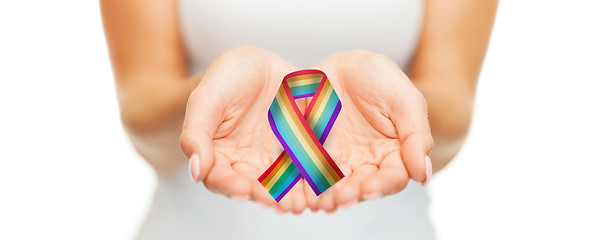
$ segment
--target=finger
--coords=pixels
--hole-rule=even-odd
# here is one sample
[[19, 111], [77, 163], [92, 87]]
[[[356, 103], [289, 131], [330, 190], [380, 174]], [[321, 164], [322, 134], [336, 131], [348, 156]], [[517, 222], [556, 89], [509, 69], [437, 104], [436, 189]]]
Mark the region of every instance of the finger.
[[344, 179], [348, 179], [341, 186], [336, 189], [335, 194], [335, 198], [334, 200], [337, 205], [349, 205], [361, 201], [365, 199], [371, 199], [375, 196], [362, 196], [361, 186], [362, 182], [370, 175], [378, 171], [377, 166], [368, 164], [370, 165], [363, 165], [357, 168], [350, 174]]
[[400, 140], [402, 160], [411, 178], [417, 182], [426, 183], [429, 179], [431, 175], [431, 162], [428, 156], [433, 147], [433, 141], [427, 115], [427, 105], [422, 95], [418, 91], [416, 96], [403, 99], [398, 99], [398, 104], [394, 104], [392, 111], [392, 115], [391, 119]]
[[304, 115], [306, 110], [307, 110], [307, 105], [308, 105], [310, 101], [308, 97], [304, 98], [296, 99], [295, 101], [298, 108], [302, 114], [303, 115]]
[[189, 166], [194, 182], [203, 181], [207, 175], [214, 163], [213, 137], [216, 130], [222, 121], [223, 113], [221, 104], [218, 104], [213, 97], [215, 93], [211, 93], [203, 88], [197, 88], [191, 95], [188, 101], [182, 134], [180, 138], [180, 144], [183, 152], [189, 159]]
[[291, 210], [294, 214], [301, 214], [304, 210], [306, 206], [306, 202], [304, 194], [304, 182], [302, 181], [298, 181], [295, 186], [291, 189], [290, 194], [292, 194], [293, 204]]
[[245, 200], [250, 199], [251, 193], [251, 185], [249, 181], [244, 177], [237, 173], [233, 170], [229, 163], [225, 162], [214, 165], [204, 182], [205, 186], [211, 191], [216, 193], [221, 194], [241, 200]]
[[[189, 161], [189, 170], [191, 174], [192, 179], [196, 182], [203, 181], [212, 167], [215, 161], [214, 154], [213, 143], [211, 138], [207, 134], [203, 133], [196, 134], [187, 133], [185, 137], [184, 133], [182, 138], [187, 140], [181, 140], [181, 146], [185, 146], [188, 145], [191, 153]], [[193, 144], [196, 147], [192, 147]]]
[[426, 136], [422, 134], [412, 134], [405, 139], [402, 143], [401, 152], [403, 162], [406, 169], [412, 179], [423, 184], [424, 186], [431, 177], [432, 171], [431, 161], [428, 155], [433, 145], [430, 135]]
[[295, 214], [299, 214], [302, 213], [305, 207], [305, 199], [303, 193], [303, 181], [298, 180], [292, 188], [286, 194], [279, 202], [277, 207], [280, 213], [284, 213], [291, 212]]
[[293, 198], [294, 198], [293, 194], [290, 194], [288, 193], [278, 202], [277, 207], [277, 211], [282, 214], [285, 214], [292, 211], [294, 205]]
[[[348, 178], [345, 177], [339, 181], [334, 185], [318, 196], [317, 197], [316, 193], [307, 181], [304, 178], [304, 188], [306, 203], [307, 207], [313, 212], [316, 212], [322, 209], [328, 208], [331, 209], [333, 208], [330, 203], [334, 199], [330, 197], [324, 197], [333, 194], [331, 189], [336, 189], [346, 183]], [[349, 165], [341, 165], [339, 169], [343, 172], [345, 176], [349, 176], [351, 172]]]
[[315, 212], [319, 210], [318, 203], [318, 197], [312, 189], [308, 183], [304, 178], [303, 183], [304, 193], [307, 207], [312, 211]]
[[318, 196], [318, 207], [328, 213], [332, 213], [336, 210], [335, 199], [333, 192], [333, 187], [331, 187]]
[[361, 184], [362, 195], [369, 196], [383, 196], [398, 193], [404, 189], [410, 180], [407, 172], [402, 162], [399, 152], [395, 151], [386, 156], [381, 163], [378, 171], [367, 176]]
[[240, 175], [246, 178], [250, 182], [251, 188], [250, 199], [265, 207], [274, 209], [276, 206], [276, 202], [268, 192], [261, 184], [257, 179], [257, 175], [260, 173], [255, 168], [248, 164], [244, 163], [237, 163], [232, 166], [233, 170]]

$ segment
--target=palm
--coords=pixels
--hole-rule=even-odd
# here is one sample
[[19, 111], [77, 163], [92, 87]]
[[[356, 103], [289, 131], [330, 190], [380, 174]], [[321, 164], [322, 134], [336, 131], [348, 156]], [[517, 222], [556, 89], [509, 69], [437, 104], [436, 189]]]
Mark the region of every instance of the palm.
[[[230, 195], [237, 197], [237, 194], [244, 195], [245, 189], [239, 189], [247, 185], [251, 186], [251, 197], [258, 201], [268, 204], [274, 201], [256, 180], [270, 165], [277, 157], [282, 149], [278, 141], [274, 136], [267, 120], [267, 111], [272, 101], [274, 94], [270, 93], [274, 86], [278, 87], [279, 79], [268, 75], [269, 80], [261, 77], [248, 80], [262, 84], [254, 87], [239, 85], [229, 93], [223, 95], [247, 99], [247, 101], [237, 101], [232, 105], [225, 109], [224, 120], [219, 126], [213, 141], [215, 156], [215, 168], [231, 169], [236, 173], [245, 178], [245, 182], [237, 183], [230, 180], [209, 178], [206, 185], [211, 189], [213, 185], [219, 185], [229, 184], [230, 191]], [[287, 74], [285, 72], [276, 76]], [[265, 82], [273, 83], [264, 85]]]
[[[266, 112], [272, 100], [267, 94], [257, 94], [257, 92], [264, 90], [253, 87], [237, 85], [237, 88], [230, 90], [237, 93], [225, 93], [224, 96], [234, 96], [247, 99], [247, 101], [239, 101], [235, 102], [229, 107], [225, 109], [223, 122], [219, 126], [216, 132], [213, 140], [215, 163], [214, 167], [225, 168], [231, 167], [233, 171], [245, 177], [250, 183], [258, 177], [261, 173], [262, 169], [267, 169], [272, 161], [277, 157], [279, 144], [274, 137], [266, 120]], [[211, 177], [206, 184], [211, 189], [213, 184]], [[235, 195], [242, 190], [235, 189], [230, 195]], [[264, 79], [256, 78], [251, 81], [265, 81]], [[225, 180], [216, 180], [230, 184], [234, 184]], [[272, 79], [268, 82], [274, 82]]]
[[[189, 100], [182, 144], [185, 151], [199, 146], [200, 157], [207, 166], [199, 167], [208, 170], [205, 178], [201, 179], [209, 190], [232, 197], [245, 199], [250, 198], [266, 205], [277, 204], [257, 180], [276, 158], [282, 149], [278, 141], [273, 135], [267, 120], [267, 111], [284, 75], [295, 70], [294, 66], [268, 53], [257, 53], [258, 49], [250, 49], [262, 57], [261, 61], [249, 61], [248, 48], [225, 54], [214, 62], [206, 72], [201, 82]], [[293, 200], [287, 198], [281, 202], [285, 210], [292, 210]], [[300, 212], [305, 206], [304, 201], [296, 201]], [[299, 192], [300, 198], [304, 199], [301, 187], [297, 187], [293, 192]], [[305, 105], [305, 101], [301, 100], [299, 106]], [[212, 161], [213, 165], [207, 163]]]
[[[330, 211], [340, 205], [364, 199], [369, 199], [401, 191], [411, 179], [403, 160], [403, 156], [410, 160], [417, 149], [410, 149], [418, 146], [417, 142], [418, 138], [410, 136], [421, 131], [419, 120], [427, 113], [422, 109], [424, 103], [416, 100], [416, 90], [405, 76], [396, 72], [398, 68], [391, 68], [383, 64], [366, 65], [360, 74], [357, 68], [350, 70], [335, 69], [335, 65], [327, 60], [315, 67], [325, 71], [342, 102], [342, 109], [324, 145], [327, 151], [344, 173], [346, 177], [331, 190], [317, 198], [312, 196], [308, 186], [306, 192], [309, 205], [313, 208], [320, 208]], [[409, 116], [415, 115], [420, 117], [401, 118], [398, 116]], [[404, 148], [409, 153], [404, 153]]]
[[[348, 103], [342, 106], [342, 110], [325, 144], [331, 155], [340, 166], [350, 172], [355, 172], [358, 168], [366, 166], [379, 166], [384, 159], [391, 154], [400, 152], [400, 142], [397, 136], [387, 136], [378, 130], [383, 127], [372, 125], [376, 122], [385, 117], [373, 108], [366, 108], [363, 106], [377, 106], [382, 105], [382, 99], [371, 97], [363, 99], [353, 99], [348, 91], [343, 89], [337, 93], [342, 102]], [[400, 159], [399, 153], [394, 158]]]
[[[191, 166], [195, 180], [203, 180], [207, 188], [215, 192], [237, 198], [250, 198], [266, 205], [276, 206], [281, 210], [301, 213], [306, 206], [312, 209], [336, 210], [337, 206], [360, 200], [373, 198], [401, 191], [411, 178], [420, 181], [425, 180], [425, 157], [433, 145], [429, 131], [425, 102], [421, 95], [395, 64], [364, 56], [360, 58], [370, 60], [357, 62], [342, 68], [339, 63], [348, 61], [350, 54], [331, 57], [314, 67], [325, 71], [342, 103], [342, 109], [324, 145], [327, 151], [347, 177], [317, 197], [305, 181], [301, 181], [277, 204], [257, 179], [274, 161], [283, 149], [272, 132], [267, 119], [267, 111], [284, 75], [297, 69], [274, 55], [261, 53], [253, 49], [243, 48], [221, 57], [212, 63], [196, 90], [190, 97], [181, 142], [184, 152], [191, 158], [199, 154], [200, 166]], [[303, 113], [309, 102], [307, 98], [295, 100]], [[250, 58], [248, 51], [257, 53]]]
[[[377, 106], [382, 104], [380, 98], [373, 98], [357, 100], [363, 102], [355, 103], [352, 99], [349, 92], [344, 90], [338, 92], [341, 101], [348, 104], [342, 105], [342, 112], [337, 119], [331, 133], [325, 143], [325, 147], [347, 176], [352, 179], [351, 174], [359, 172], [375, 172], [381, 165], [385, 161], [396, 161], [401, 162], [400, 149], [400, 142], [397, 136], [387, 136], [379, 130], [382, 126], [375, 126], [373, 122], [379, 121], [379, 118], [386, 118], [374, 109], [367, 109], [362, 106]], [[404, 175], [408, 175], [404, 172], [400, 173]]]

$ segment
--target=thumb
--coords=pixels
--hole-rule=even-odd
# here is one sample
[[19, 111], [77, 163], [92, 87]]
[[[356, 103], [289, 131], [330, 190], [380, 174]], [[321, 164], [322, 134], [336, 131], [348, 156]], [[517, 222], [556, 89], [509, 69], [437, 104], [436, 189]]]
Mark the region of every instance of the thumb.
[[401, 155], [405, 166], [411, 178], [417, 182], [424, 184], [429, 180], [432, 174], [432, 165], [429, 156], [434, 144], [428, 120], [427, 106], [424, 99], [420, 93], [416, 98], [410, 99], [406, 99], [405, 103], [396, 104], [397, 107], [394, 107], [392, 122], [396, 129], [401, 145]]
[[182, 151], [189, 159], [189, 166], [193, 180], [197, 182], [204, 180], [213, 166], [215, 160], [214, 156], [213, 139], [215, 133], [223, 118], [222, 106], [216, 98], [215, 94], [200, 87], [198, 87], [190, 96], [188, 101], [182, 133], [180, 139], [180, 143]]
[[428, 182], [432, 174], [432, 168], [431, 159], [429, 158], [429, 154], [433, 145], [432, 136], [419, 133], [413, 133], [405, 138], [402, 143], [401, 154], [403, 162], [410, 176], [414, 181], [422, 183], [423, 185]]

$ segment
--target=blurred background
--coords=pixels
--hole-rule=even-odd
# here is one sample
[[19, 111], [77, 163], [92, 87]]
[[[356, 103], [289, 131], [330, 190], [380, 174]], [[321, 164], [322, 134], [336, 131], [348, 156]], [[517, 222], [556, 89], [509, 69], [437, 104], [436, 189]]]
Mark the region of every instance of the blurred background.
[[[471, 131], [463, 150], [448, 167], [436, 175], [427, 186], [432, 197], [430, 214], [440, 239], [603, 239], [603, 42], [603, 3], [596, 1], [534, 1], [501, 1], [489, 49], [481, 75]], [[156, 183], [152, 170], [134, 151], [121, 127], [110, 64], [105, 43], [97, 1], [1, 1], [0, 9], [0, 239], [132, 239], [146, 212]]]

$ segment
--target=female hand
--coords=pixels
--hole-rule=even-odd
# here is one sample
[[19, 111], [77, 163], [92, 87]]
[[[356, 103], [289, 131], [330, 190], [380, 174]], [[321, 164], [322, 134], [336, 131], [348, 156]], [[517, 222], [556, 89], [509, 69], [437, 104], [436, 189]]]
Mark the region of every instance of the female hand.
[[[267, 117], [267, 111], [282, 80], [282, 76], [297, 69], [273, 53], [254, 47], [244, 46], [230, 49], [217, 58], [206, 71], [199, 85], [190, 96], [187, 107], [185, 120], [181, 138], [181, 146], [185, 155], [190, 158], [190, 170], [195, 181], [203, 181], [206, 187], [211, 191], [239, 199], [252, 199], [266, 206], [278, 207], [276, 210], [300, 212], [306, 207], [302, 182], [292, 189], [290, 193], [277, 204], [263, 187], [256, 179], [271, 165], [283, 149], [271, 131]], [[306, 106], [305, 100], [301, 99], [297, 105]]]
[[431, 162], [428, 156], [433, 146], [428, 119], [425, 99], [408, 78], [392, 60], [384, 56], [361, 50], [354, 50], [333, 55], [314, 67], [325, 72], [342, 102], [342, 109], [324, 145], [327, 151], [344, 173], [346, 177], [317, 198], [308, 184], [305, 184], [306, 202], [312, 210], [322, 209], [328, 212], [336, 210], [338, 206], [350, 206], [359, 201], [376, 198], [386, 195], [398, 193], [404, 189], [411, 178], [418, 182], [426, 183], [431, 175]]

